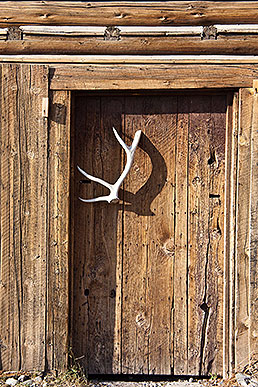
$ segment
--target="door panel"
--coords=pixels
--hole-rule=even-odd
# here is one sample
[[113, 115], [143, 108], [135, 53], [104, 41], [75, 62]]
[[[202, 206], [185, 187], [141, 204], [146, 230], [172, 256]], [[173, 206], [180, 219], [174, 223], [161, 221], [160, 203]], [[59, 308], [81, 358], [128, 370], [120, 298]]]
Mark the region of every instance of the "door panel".
[[142, 129], [142, 135], [131, 170], [119, 194], [121, 200], [119, 204], [97, 203], [82, 203], [77, 197], [90, 198], [104, 194], [106, 189], [95, 183], [86, 181], [79, 171], [75, 173], [73, 207], [74, 227], [72, 345], [75, 356], [90, 374], [207, 374], [211, 372], [222, 373], [223, 303], [223, 267], [225, 151], [227, 94], [196, 94], [189, 95], [79, 95], [74, 98], [74, 162], [89, 173], [114, 183], [123, 169], [125, 157], [112, 131], [113, 125], [129, 145], [136, 131]]

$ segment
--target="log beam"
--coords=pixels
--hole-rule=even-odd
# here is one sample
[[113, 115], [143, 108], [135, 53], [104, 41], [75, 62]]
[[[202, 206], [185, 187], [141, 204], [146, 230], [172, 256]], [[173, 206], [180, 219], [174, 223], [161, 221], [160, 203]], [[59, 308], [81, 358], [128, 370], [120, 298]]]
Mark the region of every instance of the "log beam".
[[28, 25], [97, 25], [109, 26], [114, 25], [146, 25], [153, 26], [200, 25], [223, 24], [258, 23], [258, 3], [255, 1], [218, 1], [215, 6], [213, 1], [168, 1], [158, 2], [146, 1], [142, 2], [138, 1], [105, 1], [99, 2], [95, 1], [91, 2], [73, 1], [19, 1], [0, 2], [0, 27]]
[[258, 35], [256, 36], [245, 37], [234, 39], [227, 38], [216, 40], [201, 40], [200, 38], [166, 37], [162, 38], [158, 37], [128, 38], [124, 38], [118, 41], [109, 41], [93, 38], [75, 41], [51, 40], [46, 39], [29, 41], [0, 41], [0, 55], [33, 55], [37, 54], [54, 55], [119, 55], [142, 55], [146, 54], [153, 55], [175, 55], [179, 54], [186, 55], [200, 54], [205, 55], [258, 55]]

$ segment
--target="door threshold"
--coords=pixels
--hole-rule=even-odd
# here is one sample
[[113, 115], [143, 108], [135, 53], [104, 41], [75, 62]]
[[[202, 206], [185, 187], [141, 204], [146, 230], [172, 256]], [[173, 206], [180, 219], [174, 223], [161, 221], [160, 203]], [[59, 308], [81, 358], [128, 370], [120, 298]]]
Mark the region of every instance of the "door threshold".
[[185, 375], [156, 375], [150, 374], [152, 375], [140, 374], [116, 374], [118, 375], [110, 374], [88, 374], [88, 380], [104, 381], [102, 382], [108, 381], [117, 382], [115, 381], [124, 382], [145, 382], [149, 381], [154, 382], [162, 382], [166, 381], [175, 382], [182, 382], [182, 381], [191, 383], [209, 379], [211, 377], [207, 376]]

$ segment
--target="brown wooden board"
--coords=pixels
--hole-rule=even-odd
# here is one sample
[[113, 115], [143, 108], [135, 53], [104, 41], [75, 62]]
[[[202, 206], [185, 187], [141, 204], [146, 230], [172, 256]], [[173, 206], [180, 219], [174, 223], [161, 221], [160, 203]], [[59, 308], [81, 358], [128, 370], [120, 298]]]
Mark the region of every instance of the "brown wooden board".
[[252, 131], [251, 140], [252, 143], [251, 148], [251, 199], [250, 208], [251, 212], [250, 227], [250, 326], [249, 343], [250, 353], [249, 355], [251, 364], [257, 360], [258, 354], [258, 280], [257, 265], [258, 256], [257, 252], [258, 246], [258, 237], [257, 239], [258, 229], [258, 188], [258, 132], [258, 97], [256, 93], [253, 97]]
[[225, 251], [224, 274], [224, 314], [223, 318], [224, 322], [224, 378], [229, 377], [232, 375], [235, 369], [235, 324], [236, 320], [235, 307], [235, 279], [236, 275], [235, 271], [236, 243], [236, 192], [237, 170], [238, 148], [239, 111], [239, 97], [238, 92], [235, 92], [232, 97], [232, 93], [228, 95], [227, 127], [226, 140], [226, 164], [225, 199], [225, 206], [226, 210], [225, 217]]
[[74, 179], [74, 196], [73, 200], [74, 214], [73, 318], [73, 351], [90, 374], [122, 373], [127, 374], [178, 374], [207, 375], [211, 372], [223, 373], [223, 301], [225, 154], [227, 93], [212, 94], [175, 95], [77, 95], [74, 101], [74, 153], [73, 166], [79, 165], [89, 173], [112, 182], [118, 177], [124, 163], [121, 150], [111, 130], [114, 125], [129, 144], [138, 128], [143, 131], [132, 168], [120, 192], [120, 203], [116, 205], [101, 203], [88, 204], [79, 201], [78, 196], [89, 198], [102, 194], [103, 189], [95, 183], [90, 183], [76, 171]]
[[235, 356], [237, 367], [244, 367], [249, 361], [249, 354], [250, 354], [248, 342], [249, 342], [250, 316], [250, 284], [249, 280], [250, 276], [250, 200], [251, 178], [251, 138], [253, 110], [253, 91], [250, 89], [241, 89], [239, 95], [239, 103], [240, 115], [239, 120], [238, 157], [237, 210], [236, 217], [237, 221], [236, 261], [236, 292], [235, 296], [236, 322], [235, 344], [236, 352]]
[[70, 37], [62, 38], [62, 40], [57, 36], [52, 37], [38, 36], [32, 40], [24, 40], [0, 41], [0, 55], [33, 55], [37, 54], [54, 55], [145, 55], [173, 55], [177, 54], [186, 55], [192, 55], [196, 54], [203, 55], [256, 55], [258, 48], [258, 35], [243, 34], [237, 37], [228, 36], [215, 39], [202, 40], [200, 36], [190, 37], [164, 36], [153, 37], [149, 36], [127, 37], [122, 37], [118, 40], [106, 40], [102, 37], [89, 37], [83, 38], [79, 37], [71, 39]]
[[48, 180], [49, 188], [48, 195], [49, 217], [48, 221], [49, 233], [48, 246], [49, 250], [48, 273], [47, 334], [47, 341], [46, 345], [47, 355], [47, 364], [50, 370], [67, 368], [68, 361], [67, 357], [68, 355], [69, 297], [69, 231], [70, 219], [69, 221], [70, 179], [70, 93], [67, 91], [58, 91], [50, 93], [49, 132], [49, 143], [48, 147], [49, 157]]
[[191, 99], [190, 104], [189, 147], [189, 220], [189, 307], [189, 372], [198, 371], [199, 375], [208, 373], [215, 369], [218, 373], [222, 373], [222, 352], [223, 324], [222, 316], [223, 296], [223, 229], [225, 158], [225, 111], [226, 103], [225, 96], [214, 96], [209, 98]]
[[44, 1], [44, 3], [37, 1], [9, 1], [0, 3], [0, 26], [5, 27], [15, 25], [99, 25], [109, 26], [114, 25], [197, 25], [258, 23], [257, 2], [253, 1], [217, 1], [215, 7], [213, 1], [161, 1], [157, 2], [151, 1], [105, 1], [95, 2], [65, 1]]
[[254, 79], [258, 79], [258, 72], [257, 65], [231, 64], [191, 64], [187, 65], [179, 64], [123, 64], [108, 64], [108, 60], [112, 63], [112, 58], [109, 57], [106, 64], [92, 65], [58, 65], [51, 67], [50, 72], [51, 76], [50, 85], [51, 89], [68, 90], [109, 90], [160, 89], [213, 88], [252, 87]]
[[42, 98], [48, 96], [48, 70], [46, 66], [12, 65], [2, 65], [1, 124], [1, 262], [2, 274], [0, 292], [1, 290], [1, 357], [2, 367], [6, 369], [45, 369], [45, 363], [46, 290], [47, 254], [47, 190], [48, 186], [47, 173], [47, 122], [42, 116]]
[[238, 144], [239, 148], [238, 167], [238, 202], [236, 218], [237, 225], [236, 278], [236, 291], [235, 296], [236, 318], [235, 351], [235, 357], [236, 367], [241, 368], [245, 367], [257, 360], [257, 252], [257, 192], [257, 162], [256, 158], [257, 140], [257, 97], [254, 89], [241, 89], [239, 98], [240, 118], [240, 123]]

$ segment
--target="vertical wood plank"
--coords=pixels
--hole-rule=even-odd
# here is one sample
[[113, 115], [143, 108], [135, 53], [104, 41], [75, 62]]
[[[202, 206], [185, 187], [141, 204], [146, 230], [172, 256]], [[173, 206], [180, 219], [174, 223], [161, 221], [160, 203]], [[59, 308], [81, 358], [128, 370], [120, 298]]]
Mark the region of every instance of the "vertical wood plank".
[[240, 115], [238, 145], [238, 174], [237, 197], [237, 231], [236, 254], [236, 299], [235, 303], [236, 313], [236, 340], [235, 344], [236, 348], [236, 367], [239, 369], [249, 363], [249, 330], [250, 308], [250, 285], [249, 281], [250, 269], [250, 198], [251, 168], [251, 135], [253, 111], [253, 91], [250, 89], [240, 89], [239, 94], [239, 111]]
[[125, 111], [125, 129], [126, 137], [133, 138], [135, 131], [141, 129], [143, 132], [139, 147], [136, 152], [133, 166], [125, 182], [124, 252], [123, 275], [122, 332], [122, 373], [169, 374], [173, 372], [173, 317], [172, 313], [173, 305], [173, 271], [174, 249], [174, 193], [175, 177], [174, 173], [175, 157], [176, 117], [177, 102], [176, 98], [142, 96], [140, 97], [127, 97]]
[[249, 360], [251, 363], [258, 360], [258, 95], [256, 94], [252, 96], [253, 102], [253, 106], [251, 140], [251, 188], [250, 201], [251, 199], [250, 207], [251, 211], [250, 218], [250, 322], [249, 345]]
[[[89, 184], [79, 183], [84, 177], [77, 172], [75, 176], [75, 200], [74, 261], [74, 295], [73, 326], [73, 347], [87, 372], [91, 374], [109, 374], [120, 368], [119, 360], [120, 342], [119, 335], [115, 337], [115, 314], [121, 291], [116, 286], [117, 266], [122, 257], [118, 255], [120, 241], [117, 240], [117, 225], [121, 220], [120, 207], [106, 203], [97, 203], [91, 204], [80, 202], [77, 197], [89, 198], [103, 195], [107, 190], [98, 184], [94, 183]], [[115, 97], [85, 97], [76, 103], [76, 111], [75, 128], [77, 132], [75, 142], [75, 165], [79, 165], [90, 174], [100, 177], [109, 182], [114, 183], [119, 176], [121, 169], [121, 148], [112, 131], [112, 125], [121, 133], [123, 100]], [[112, 357], [116, 356], [116, 362]]]
[[8, 368], [45, 369], [45, 337], [46, 315], [46, 283], [47, 261], [47, 141], [47, 122], [42, 116], [42, 98], [48, 97], [48, 67], [38, 65], [3, 65], [3, 72], [2, 83], [4, 87], [2, 94], [2, 150], [3, 160], [1, 164], [2, 176], [1, 195], [5, 204], [1, 213], [2, 253], [5, 276], [2, 289], [1, 306], [10, 312], [5, 313], [7, 320], [3, 332], [6, 354], [3, 353], [4, 365]]
[[21, 367], [29, 369], [45, 369], [45, 336], [46, 318], [47, 242], [47, 219], [48, 213], [47, 198], [48, 186], [47, 171], [47, 151], [48, 144], [47, 121], [42, 115], [42, 99], [48, 97], [48, 69], [44, 66], [27, 66], [23, 65], [21, 69], [20, 102], [19, 110], [20, 150], [21, 180], [21, 217], [22, 269], [23, 295], [21, 337], [22, 358]]
[[224, 188], [225, 166], [225, 111], [226, 107], [225, 96], [202, 96], [191, 99], [190, 114], [189, 141], [189, 337], [189, 374], [208, 375], [213, 369], [222, 374], [223, 306], [223, 277], [224, 255], [223, 239], [224, 227]]
[[176, 146], [176, 166], [175, 170], [176, 180], [175, 203], [175, 251], [174, 274], [174, 322], [173, 326], [174, 346], [174, 375], [188, 375], [188, 138], [189, 116], [189, 111], [190, 99], [184, 96], [178, 96], [178, 108]]
[[1, 295], [1, 317], [0, 321], [1, 327], [1, 361], [3, 369], [19, 369], [21, 366], [21, 309], [22, 305], [21, 262], [21, 231], [20, 227], [21, 215], [18, 207], [21, 199], [21, 177], [21, 166], [18, 158], [20, 154], [19, 143], [19, 123], [17, 115], [18, 108], [16, 94], [17, 96], [20, 79], [20, 67], [13, 65], [1, 65], [2, 72], [1, 83], [1, 283], [0, 287]]
[[226, 129], [226, 150], [225, 191], [225, 211], [224, 222], [225, 226], [224, 241], [225, 252], [224, 273], [224, 321], [223, 368], [223, 377], [228, 378], [232, 376], [235, 368], [235, 276], [236, 234], [236, 193], [237, 171], [238, 146], [239, 108], [239, 104], [238, 91], [233, 94], [228, 94], [228, 103]]
[[64, 91], [52, 91], [50, 97], [49, 140], [49, 164], [48, 168], [49, 190], [48, 194], [49, 212], [49, 249], [48, 272], [48, 302], [47, 309], [48, 313], [47, 330], [47, 364], [49, 369], [63, 370], [67, 365], [68, 343], [69, 299], [68, 277], [69, 267], [69, 210], [70, 188], [70, 118], [71, 96], [70, 92]]

